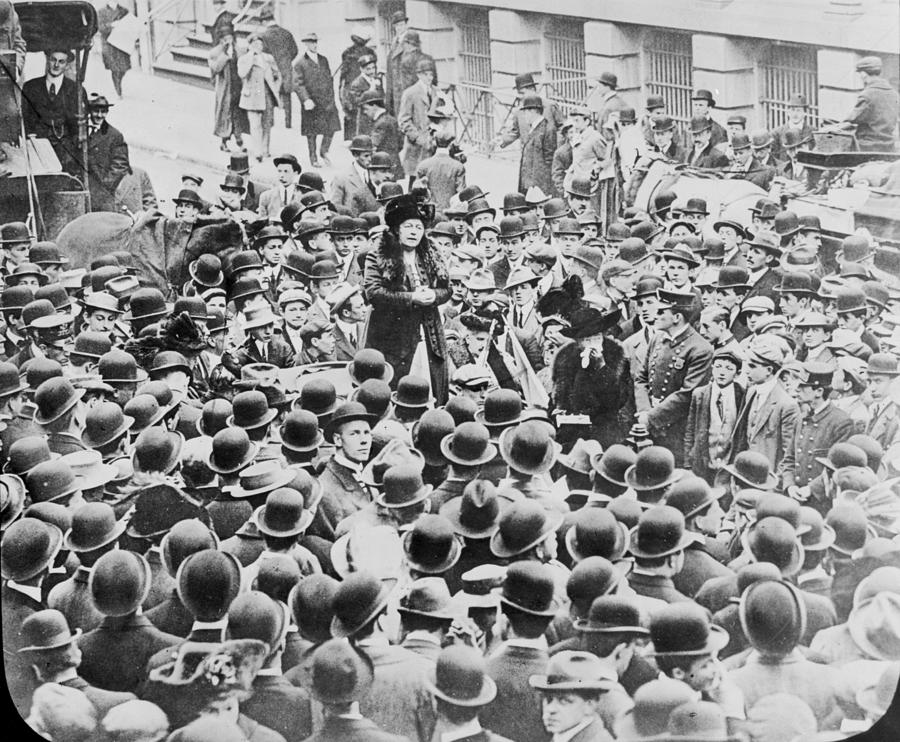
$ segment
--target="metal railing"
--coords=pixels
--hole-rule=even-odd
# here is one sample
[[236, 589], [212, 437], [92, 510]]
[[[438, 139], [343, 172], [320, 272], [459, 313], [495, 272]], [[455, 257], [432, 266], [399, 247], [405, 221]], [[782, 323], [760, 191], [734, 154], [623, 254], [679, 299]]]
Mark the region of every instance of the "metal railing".
[[690, 120], [692, 113], [692, 40], [689, 34], [669, 32], [655, 32], [649, 34], [643, 46], [643, 55], [645, 88], [648, 94], [661, 95], [666, 102], [668, 115], [677, 121], [685, 123]]
[[554, 19], [548, 26], [544, 36], [546, 56], [546, 78], [544, 82], [548, 89], [550, 99], [567, 113], [574, 107], [582, 105], [588, 94], [584, 37], [584, 22], [576, 20]]

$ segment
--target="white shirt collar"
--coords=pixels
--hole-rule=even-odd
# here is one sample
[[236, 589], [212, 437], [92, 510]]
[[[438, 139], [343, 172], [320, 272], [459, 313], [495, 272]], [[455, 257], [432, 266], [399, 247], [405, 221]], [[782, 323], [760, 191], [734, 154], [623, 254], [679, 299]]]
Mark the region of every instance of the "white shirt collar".
[[191, 631], [202, 630], [207, 630], [226, 629], [228, 621], [227, 616], [226, 617], [217, 621], [210, 622], [194, 621], [191, 627]]
[[340, 465], [350, 469], [357, 474], [361, 474], [363, 467], [361, 464], [349, 460], [342, 452], [338, 451], [333, 456], [335, 462]]
[[346, 336], [355, 338], [358, 334], [358, 326], [354, 323], [349, 323], [335, 317], [336, 324], [342, 331]]
[[39, 603], [43, 603], [40, 586], [22, 585], [12, 580], [8, 580], [7, 585], [9, 588], [19, 592], [22, 594], [27, 596]]
[[360, 165], [360, 163], [355, 160], [353, 162], [353, 166], [355, 170], [360, 177], [364, 184], [368, 181], [368, 170]]
[[541, 636], [533, 639], [522, 637], [514, 637], [507, 640], [507, 645], [514, 647], [548, 650], [548, 644], [545, 636]]

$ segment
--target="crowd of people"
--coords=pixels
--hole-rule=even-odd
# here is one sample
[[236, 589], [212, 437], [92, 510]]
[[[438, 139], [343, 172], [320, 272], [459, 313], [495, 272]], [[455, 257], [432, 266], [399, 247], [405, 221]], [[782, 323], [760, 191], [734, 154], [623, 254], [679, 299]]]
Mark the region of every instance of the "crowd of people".
[[[0, 380], [1, 618], [6, 681], [19, 714], [52, 742], [281, 742], [363, 740], [382, 742], [598, 742], [652, 740], [723, 742], [825, 742], [867, 729], [889, 710], [900, 672], [900, 251], [861, 230], [833, 243], [815, 216], [799, 216], [769, 191], [746, 213], [711, 213], [706, 200], [660, 189], [644, 211], [632, 199], [652, 160], [665, 159], [720, 178], [744, 177], [767, 191], [775, 179], [814, 189], [814, 173], [795, 158], [812, 144], [801, 97], [782, 130], [747, 135], [745, 121], [714, 122], [712, 94], [698, 90], [686, 148], [661, 99], [650, 98], [643, 121], [617, 98], [615, 75], [601, 75], [599, 103], [564, 117], [525, 74], [516, 80], [521, 96], [496, 145], [522, 144], [519, 183], [497, 201], [467, 179], [450, 112], [434, 88], [434, 66], [401, 12], [384, 86], [363, 34], [345, 54], [360, 70], [341, 78], [342, 125], [328, 68], [311, 33], [287, 69], [259, 38], [235, 57], [231, 18], [217, 25], [217, 137], [240, 141], [239, 111], [246, 113], [260, 156], [287, 78], [300, 95], [310, 163], [327, 160], [332, 135], [343, 128], [354, 162], [328, 180], [290, 153], [274, 157], [278, 183], [255, 193], [238, 163], [211, 195], [198, 175], [185, 173], [172, 217], [177, 224], [237, 223], [242, 248], [204, 252], [163, 292], [124, 249], [79, 264], [53, 241], [36, 241], [23, 221], [0, 224], [3, 342]], [[880, 83], [881, 60], [867, 56], [857, 65], [867, 85], [851, 117], [860, 147], [888, 153], [896, 145], [897, 93]], [[26, 126], [66, 151], [65, 69], [68, 51], [47, 51], [47, 75], [30, 82]], [[90, 98], [91, 132], [110, 136], [105, 98]], [[115, 129], [106, 170], [128, 168], [125, 140]], [[99, 170], [90, 190], [105, 198], [116, 185]]]

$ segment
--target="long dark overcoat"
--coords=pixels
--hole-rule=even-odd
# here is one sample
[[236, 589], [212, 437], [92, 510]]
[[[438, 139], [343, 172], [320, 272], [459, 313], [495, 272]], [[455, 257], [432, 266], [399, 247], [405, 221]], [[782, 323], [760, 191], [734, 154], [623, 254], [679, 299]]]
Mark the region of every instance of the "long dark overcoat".
[[447, 348], [438, 306], [448, 301], [450, 296], [448, 274], [438, 254], [424, 238], [416, 250], [418, 269], [425, 283], [436, 292], [436, 300], [432, 306], [423, 307], [412, 304], [413, 286], [404, 266], [400, 244], [391, 232], [386, 232], [378, 249], [370, 252], [366, 257], [364, 273], [364, 289], [367, 300], [372, 306], [364, 346], [379, 349], [394, 368], [394, 383], [409, 372], [417, 345], [424, 332], [431, 374], [432, 389], [438, 404], [444, 404], [448, 394]]
[[328, 135], [340, 129], [340, 121], [335, 99], [334, 84], [329, 63], [323, 55], [317, 55], [317, 61], [313, 61], [305, 52], [295, 59], [293, 68], [294, 88], [301, 102], [312, 100], [316, 106], [311, 110], [302, 110], [301, 134], [305, 136]]

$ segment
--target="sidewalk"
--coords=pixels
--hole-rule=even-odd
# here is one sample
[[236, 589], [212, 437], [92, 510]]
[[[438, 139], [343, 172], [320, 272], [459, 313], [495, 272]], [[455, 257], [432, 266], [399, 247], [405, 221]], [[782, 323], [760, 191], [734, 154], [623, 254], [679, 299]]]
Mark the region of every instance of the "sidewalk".
[[[144, 73], [139, 69], [130, 70], [124, 80], [122, 101], [116, 101], [109, 73], [104, 69], [98, 53], [91, 55], [88, 63], [85, 87], [88, 93], [97, 92], [104, 94], [114, 104], [109, 115], [110, 122], [121, 130], [130, 148], [175, 162], [199, 167], [223, 174], [228, 169], [229, 155], [219, 150], [219, 141], [212, 133], [215, 92]], [[490, 193], [489, 200], [498, 207], [505, 193], [514, 189], [517, 181], [518, 160], [515, 153], [510, 152], [498, 157], [489, 158], [479, 154], [470, 154], [466, 165], [468, 182], [477, 184]], [[309, 167], [306, 143], [299, 133], [300, 117], [299, 101], [294, 98], [293, 129], [285, 129], [282, 110], [275, 110], [275, 123], [271, 136], [272, 155], [290, 152], [297, 156], [304, 168]], [[330, 154], [332, 166], [319, 169], [327, 183], [336, 172], [348, 167], [352, 161], [349, 152], [339, 133], [335, 137]], [[263, 182], [275, 182], [275, 169], [271, 161], [258, 162], [251, 156], [250, 164], [252, 179]]]

